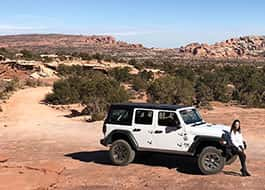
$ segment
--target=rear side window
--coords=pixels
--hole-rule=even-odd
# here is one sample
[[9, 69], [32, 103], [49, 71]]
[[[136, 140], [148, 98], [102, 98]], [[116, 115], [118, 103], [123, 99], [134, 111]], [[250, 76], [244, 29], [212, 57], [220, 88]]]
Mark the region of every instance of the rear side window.
[[153, 111], [147, 110], [136, 110], [135, 117], [135, 123], [138, 124], [152, 125], [153, 117]]
[[108, 123], [113, 124], [127, 125], [131, 125], [132, 117], [132, 110], [128, 108], [127, 109], [125, 108], [114, 108], [112, 109], [111, 109], [109, 114], [108, 117]]

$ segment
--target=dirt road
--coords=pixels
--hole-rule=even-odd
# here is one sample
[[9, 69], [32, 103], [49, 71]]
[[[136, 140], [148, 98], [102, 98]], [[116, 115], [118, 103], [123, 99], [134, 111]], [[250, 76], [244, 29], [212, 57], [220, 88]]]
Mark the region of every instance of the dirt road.
[[45, 95], [50, 89], [46, 87], [27, 89], [16, 92], [7, 103], [3, 107], [4, 112], [0, 113], [0, 160], [2, 155], [7, 155], [9, 158], [8, 162], [0, 163], [0, 189], [6, 190], [51, 189], [81, 190], [90, 189], [202, 189], [213, 189], [217, 190], [226, 189], [265, 189], [265, 184], [264, 180], [265, 174], [265, 109], [245, 109], [234, 107], [217, 106], [213, 111], [201, 111], [206, 120], [215, 123], [223, 123], [230, 124], [233, 118], [237, 118], [241, 119], [244, 133], [249, 145], [247, 153], [248, 157], [248, 167], [253, 176], [246, 178], [240, 177], [238, 172], [240, 168], [238, 161], [231, 166], [226, 166], [223, 172], [219, 174], [211, 176], [203, 176], [198, 174], [194, 160], [190, 158], [178, 158], [156, 154], [142, 160], [138, 157], [131, 165], [124, 167], [112, 166], [108, 158], [108, 153], [106, 149], [99, 144], [99, 140], [102, 135], [101, 130], [102, 122], [88, 123], [77, 121], [64, 117], [65, 113], [53, 109], [41, 103], [41, 101]]

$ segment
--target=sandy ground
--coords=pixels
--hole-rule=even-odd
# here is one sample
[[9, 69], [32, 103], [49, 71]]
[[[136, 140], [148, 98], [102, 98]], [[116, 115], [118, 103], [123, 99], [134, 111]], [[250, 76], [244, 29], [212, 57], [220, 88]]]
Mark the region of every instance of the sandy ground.
[[7, 103], [3, 105], [4, 112], [0, 112], [0, 162], [2, 156], [8, 156], [9, 160], [0, 164], [0, 189], [7, 190], [37, 190], [58, 189], [75, 190], [98, 189], [196, 189], [213, 189], [217, 190], [226, 189], [265, 189], [265, 109], [247, 109], [218, 105], [211, 111], [202, 110], [201, 113], [208, 122], [230, 124], [233, 119], [238, 118], [242, 120], [243, 131], [248, 142], [248, 166], [252, 176], [247, 178], [239, 176], [239, 161], [230, 166], [226, 166], [221, 174], [209, 176], [199, 175], [194, 159], [156, 154], [146, 158], [138, 157], [131, 165], [124, 167], [112, 166], [108, 158], [107, 148], [102, 147], [98, 142], [102, 135], [101, 128], [103, 122], [89, 123], [74, 120], [64, 117], [65, 113], [51, 108], [41, 103], [44, 96], [50, 89], [45, 87], [31, 89], [26, 89], [16, 92]]

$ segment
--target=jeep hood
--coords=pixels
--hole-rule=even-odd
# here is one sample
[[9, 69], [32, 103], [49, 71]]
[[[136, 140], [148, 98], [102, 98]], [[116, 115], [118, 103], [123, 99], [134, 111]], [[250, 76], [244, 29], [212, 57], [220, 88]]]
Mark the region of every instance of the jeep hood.
[[191, 127], [191, 133], [194, 135], [211, 136], [216, 137], [221, 137], [224, 132], [228, 132], [230, 131], [230, 127], [222, 124], [213, 124], [207, 123], [202, 125]]

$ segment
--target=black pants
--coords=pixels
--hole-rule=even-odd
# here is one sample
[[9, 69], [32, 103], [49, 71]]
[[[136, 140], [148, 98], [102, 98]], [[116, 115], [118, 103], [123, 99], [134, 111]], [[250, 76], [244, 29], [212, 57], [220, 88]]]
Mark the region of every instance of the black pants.
[[240, 160], [242, 169], [243, 171], [247, 171], [246, 162], [246, 156], [243, 150], [241, 150], [238, 148], [234, 146], [233, 145], [232, 150], [233, 154], [238, 155]]

